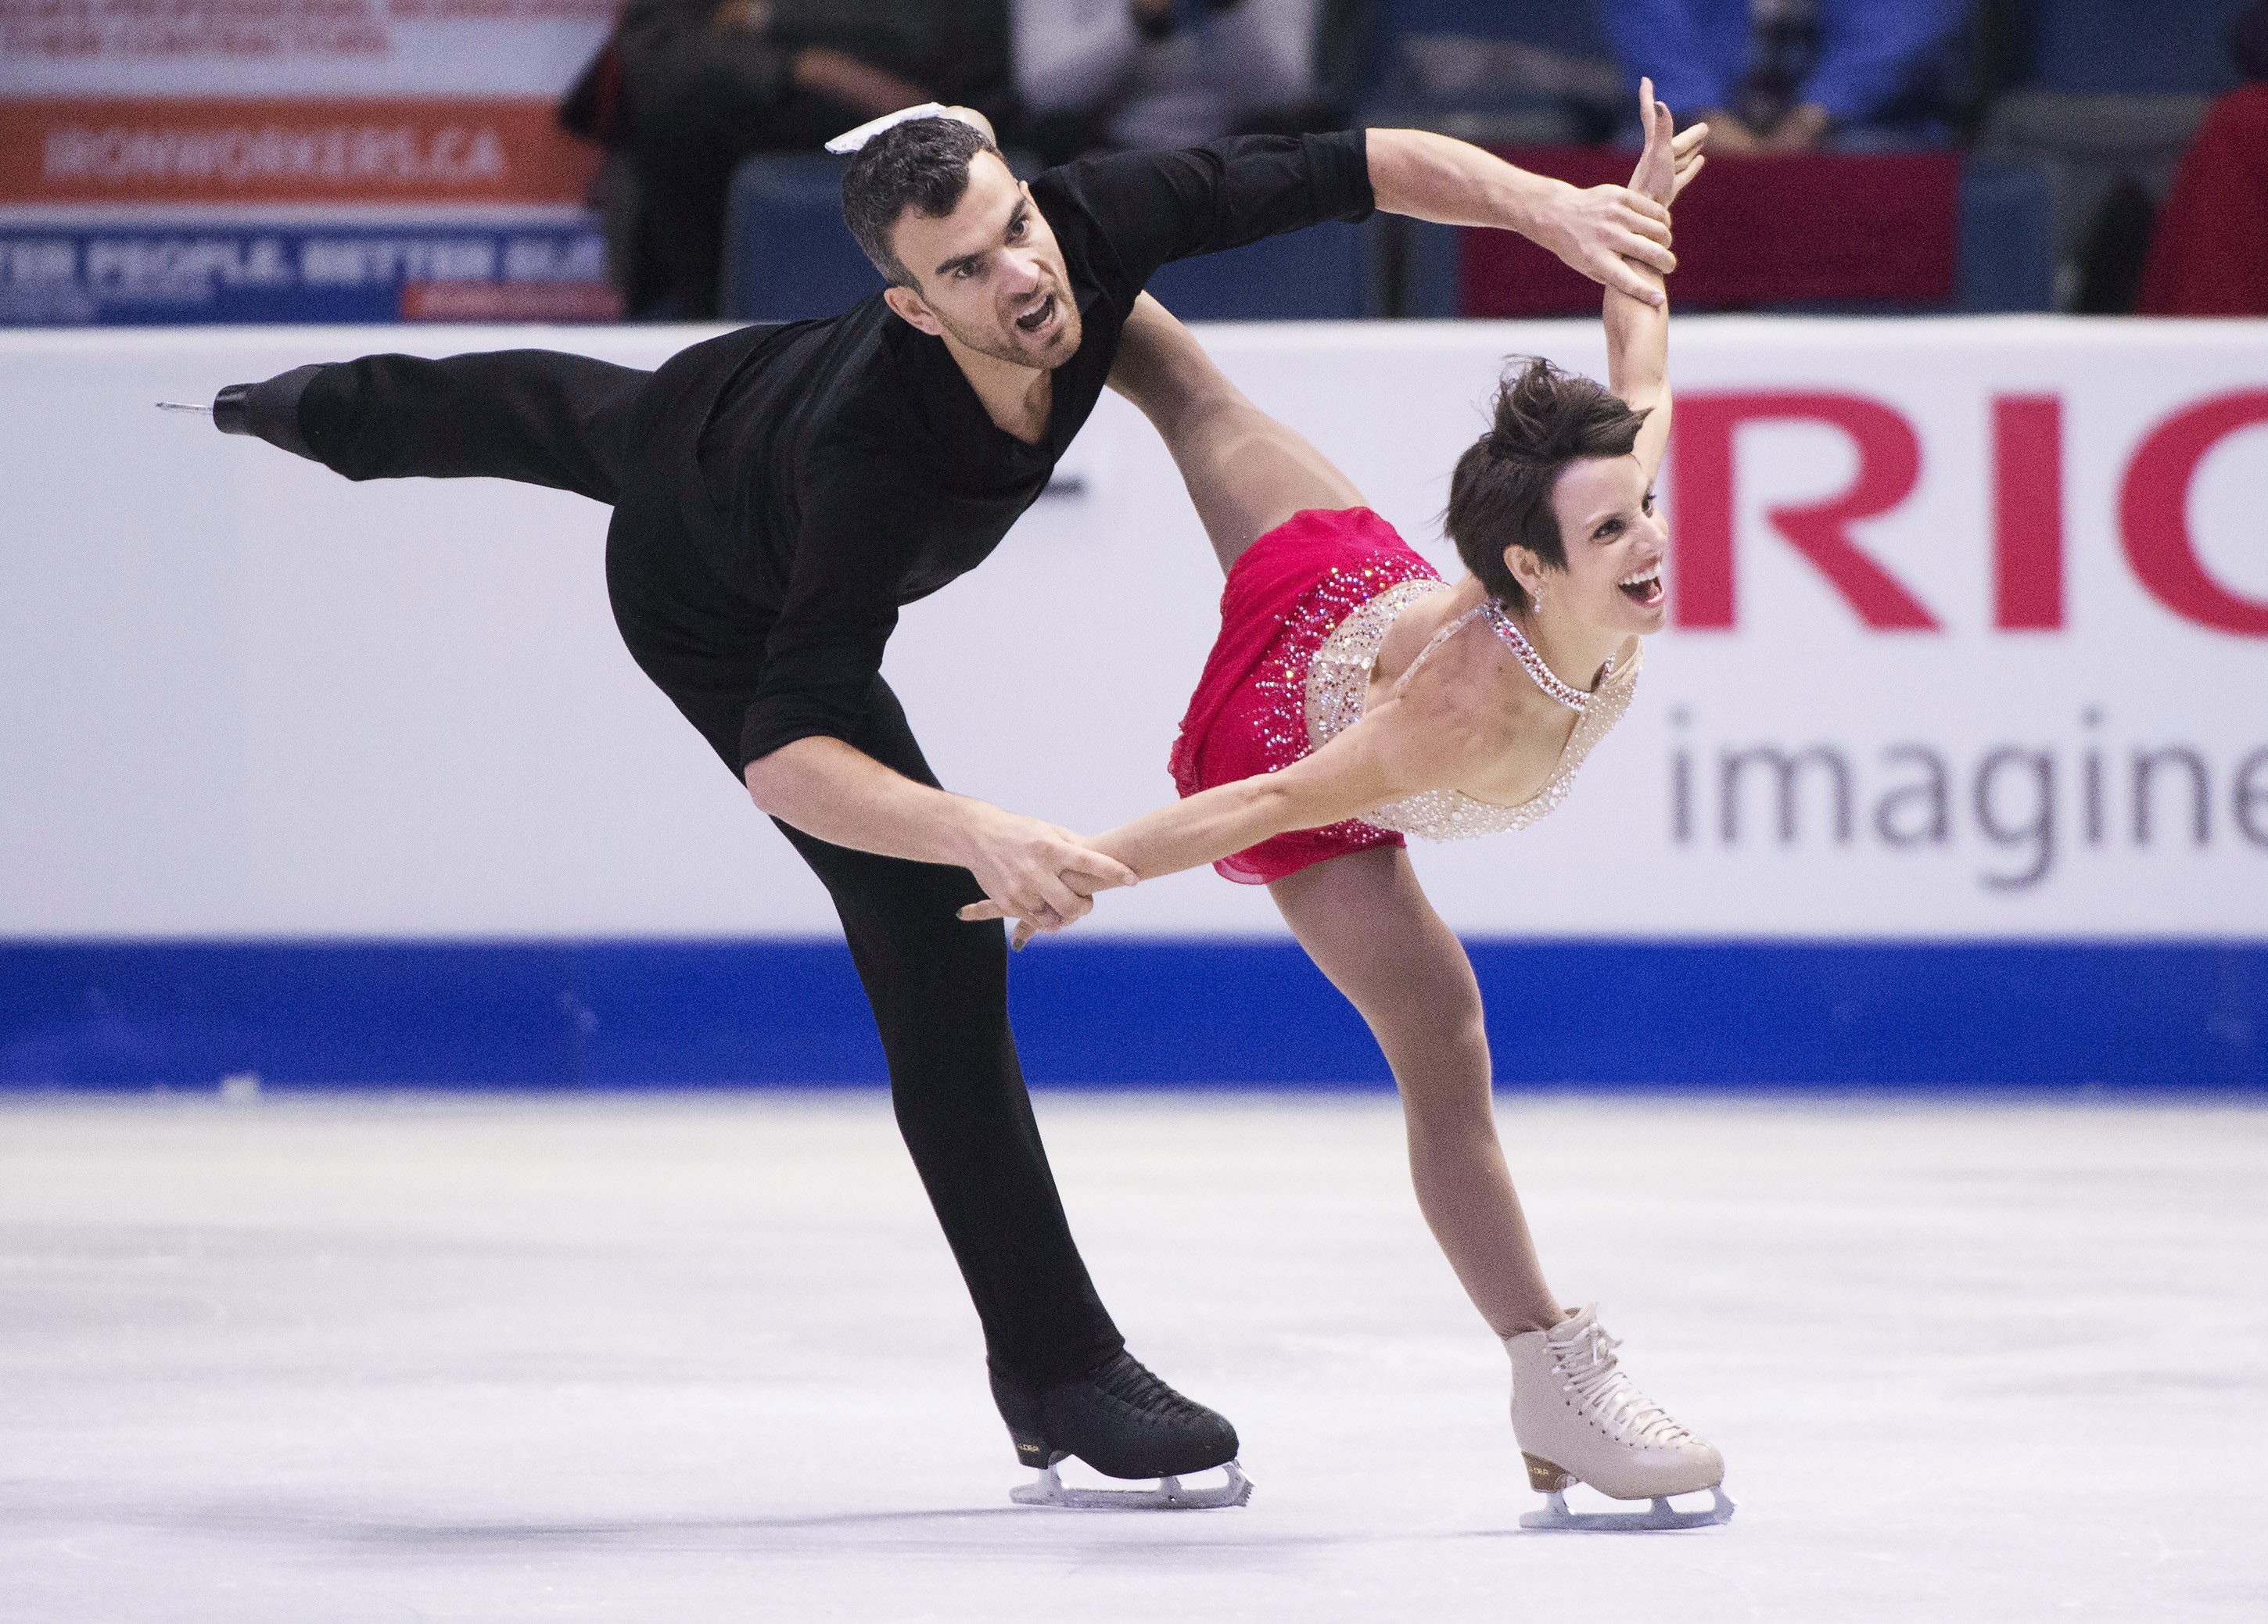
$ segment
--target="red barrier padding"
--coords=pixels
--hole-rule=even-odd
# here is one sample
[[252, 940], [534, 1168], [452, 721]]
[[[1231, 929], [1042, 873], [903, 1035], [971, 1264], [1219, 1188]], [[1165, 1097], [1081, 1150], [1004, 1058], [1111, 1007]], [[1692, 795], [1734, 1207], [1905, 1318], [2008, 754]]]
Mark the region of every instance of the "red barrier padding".
[[[1945, 303], [1955, 291], [1960, 159], [1954, 152], [1716, 156], [1675, 209], [1676, 248], [1681, 263], [1671, 290], [1680, 307], [1738, 308], [1798, 301], [1881, 300], [1921, 304]], [[1542, 249], [1511, 232], [1468, 229], [1460, 243], [1461, 313], [1500, 318], [1569, 314], [1597, 309], [1598, 290]], [[1506, 149], [1501, 155], [1528, 169], [1587, 186], [1628, 181], [1634, 155], [1612, 148]]]

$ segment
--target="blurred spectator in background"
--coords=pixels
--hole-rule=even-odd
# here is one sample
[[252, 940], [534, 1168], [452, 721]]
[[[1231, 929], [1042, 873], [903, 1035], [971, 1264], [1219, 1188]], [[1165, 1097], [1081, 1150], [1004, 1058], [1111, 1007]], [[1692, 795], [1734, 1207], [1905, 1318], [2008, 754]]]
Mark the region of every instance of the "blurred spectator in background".
[[2231, 52], [2248, 84], [2217, 100], [2189, 148], [2158, 215], [2138, 303], [2139, 312], [2151, 315], [2268, 316], [2268, 0], [2264, 0], [2237, 18], [2229, 33]]
[[1970, 0], [1601, 0], [1602, 18], [1631, 85], [1646, 75], [1683, 121], [1708, 121], [1711, 153], [1800, 151], [1941, 142], [1948, 139], [1944, 99], [1955, 40], [1970, 9]]
[[628, 194], [606, 200], [626, 307], [633, 317], [703, 320], [718, 312], [725, 200], [732, 171], [742, 158], [760, 151], [818, 151], [827, 138], [867, 119], [931, 99], [983, 106], [1005, 93], [1009, 75], [1006, 0], [629, 0], [610, 41], [562, 106], [567, 128], [606, 144], [615, 155], [609, 182]]
[[1021, 136], [1051, 162], [1092, 147], [1139, 148], [1183, 145], [1233, 133], [1314, 128], [1319, 125], [1318, 27], [1329, 7], [1324, 0], [1014, 0], [1015, 83], [1023, 114]]

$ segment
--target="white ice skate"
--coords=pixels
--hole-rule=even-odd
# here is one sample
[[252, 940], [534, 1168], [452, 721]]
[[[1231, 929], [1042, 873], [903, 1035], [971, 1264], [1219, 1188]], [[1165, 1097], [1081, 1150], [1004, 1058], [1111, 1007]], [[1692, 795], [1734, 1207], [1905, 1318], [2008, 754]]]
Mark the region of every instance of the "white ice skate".
[[[1722, 1490], [1723, 1460], [1718, 1450], [1683, 1427], [1636, 1388], [1620, 1370], [1613, 1350], [1620, 1344], [1600, 1326], [1593, 1305], [1557, 1326], [1505, 1339], [1513, 1371], [1512, 1419], [1533, 1488], [1547, 1495], [1546, 1509], [1521, 1516], [1524, 1529], [1586, 1531], [1659, 1531], [1709, 1526], [1728, 1521], [1736, 1508]], [[1616, 1500], [1652, 1500], [1648, 1510], [1629, 1512], [1573, 1512], [1567, 1508], [1564, 1491], [1579, 1481]], [[1669, 1504], [1671, 1496], [1705, 1491], [1713, 1497], [1707, 1510], [1681, 1510]]]
[[1070, 1510], [1188, 1510], [1221, 1509], [1241, 1506], [1250, 1499], [1253, 1486], [1233, 1459], [1218, 1469], [1224, 1474], [1220, 1482], [1192, 1485], [1175, 1476], [1160, 1477], [1154, 1487], [1118, 1488], [1090, 1488], [1064, 1484], [1057, 1465], [1050, 1465], [1032, 1481], [1012, 1489], [1011, 1497], [1015, 1503]]

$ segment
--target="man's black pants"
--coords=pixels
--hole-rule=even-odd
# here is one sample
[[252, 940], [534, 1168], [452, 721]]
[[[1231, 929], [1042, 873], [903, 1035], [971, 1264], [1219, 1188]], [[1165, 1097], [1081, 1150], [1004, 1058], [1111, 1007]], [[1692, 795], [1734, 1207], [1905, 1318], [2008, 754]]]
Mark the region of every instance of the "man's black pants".
[[[319, 460], [350, 478], [490, 476], [566, 489], [615, 505], [606, 557], [610, 602], [630, 654], [735, 771], [742, 717], [755, 690], [771, 616], [702, 553], [687, 518], [694, 425], [673, 411], [673, 369], [650, 373], [574, 356], [532, 349], [432, 360], [381, 355], [317, 371], [299, 395], [298, 428]], [[1000, 924], [964, 924], [955, 910], [983, 895], [967, 870], [877, 856], [833, 845], [778, 826], [830, 893], [881, 1033], [897, 1121], [982, 1319], [990, 1356], [1005, 1370], [1037, 1383], [1085, 1371], [1123, 1346], [1073, 1244], [1034, 1119], [1007, 1020], [1005, 935]], [[937, 785], [895, 697], [880, 680], [853, 746], [910, 779]], [[878, 1304], [878, 1335], [891, 1334], [887, 1306]]]

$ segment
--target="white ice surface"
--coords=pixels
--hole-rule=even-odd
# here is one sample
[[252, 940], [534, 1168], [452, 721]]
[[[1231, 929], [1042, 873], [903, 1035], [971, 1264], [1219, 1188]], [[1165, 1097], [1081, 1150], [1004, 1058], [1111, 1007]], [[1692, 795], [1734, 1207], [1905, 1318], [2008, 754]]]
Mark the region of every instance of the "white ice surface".
[[1719, 1531], [1638, 1538], [1520, 1533], [1527, 1492], [1506, 1421], [1506, 1366], [1433, 1251], [1409, 1197], [1387, 1099], [1044, 1098], [1041, 1113], [1087, 1257], [1137, 1353], [1238, 1422], [1258, 1494], [1241, 1511], [1138, 1517], [1012, 1509], [1016, 1468], [984, 1392], [975, 1325], [879, 1096], [12, 1104], [0, 1107], [0, 1620], [114, 1624], [360, 1624], [364, 1620], [2243, 1620], [2268, 1613], [2268, 1113], [2235, 1108], [1507, 1103], [1505, 1130], [1555, 1284], [1570, 1300], [1598, 1299], [1638, 1383], [1724, 1449], [1740, 1516]]

